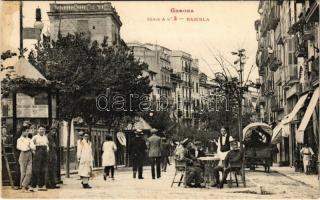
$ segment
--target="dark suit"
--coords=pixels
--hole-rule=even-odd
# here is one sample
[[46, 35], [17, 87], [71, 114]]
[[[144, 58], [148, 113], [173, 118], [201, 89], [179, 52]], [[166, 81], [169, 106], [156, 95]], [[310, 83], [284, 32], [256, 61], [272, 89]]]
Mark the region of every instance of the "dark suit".
[[[225, 159], [225, 165], [224, 169], [222, 166], [217, 166], [213, 169], [213, 173], [217, 184], [222, 184], [225, 182], [230, 171], [235, 170], [237, 170], [241, 168], [242, 158], [243, 160], [243, 154], [239, 151], [241, 150], [230, 150], [226, 156]], [[223, 172], [223, 177], [221, 181], [220, 182], [219, 175], [219, 171]]]
[[57, 170], [57, 148], [55, 140], [55, 137], [52, 135], [50, 134], [46, 137], [48, 137], [49, 144], [48, 161], [47, 178], [47, 187], [50, 188], [55, 187], [57, 183], [57, 178], [56, 174]]
[[168, 157], [170, 153], [170, 146], [169, 142], [165, 142], [167, 141], [163, 142], [162, 143], [161, 153], [162, 159], [162, 167], [163, 171], [167, 171], [166, 170], [168, 162], [170, 165], [169, 160], [169, 158]]
[[152, 135], [152, 136], [147, 139], [148, 152], [148, 156], [149, 156], [151, 162], [151, 166], [152, 178], [155, 179], [155, 167], [156, 165], [157, 177], [158, 178], [162, 177], [161, 176], [161, 171], [160, 167], [161, 163], [161, 138], [155, 134]]
[[143, 172], [143, 165], [145, 157], [145, 152], [147, 148], [146, 144], [143, 138], [139, 137], [137, 137], [132, 141], [130, 151], [132, 159], [133, 174], [134, 178], [136, 177], [136, 173], [138, 170], [138, 178], [142, 178]]

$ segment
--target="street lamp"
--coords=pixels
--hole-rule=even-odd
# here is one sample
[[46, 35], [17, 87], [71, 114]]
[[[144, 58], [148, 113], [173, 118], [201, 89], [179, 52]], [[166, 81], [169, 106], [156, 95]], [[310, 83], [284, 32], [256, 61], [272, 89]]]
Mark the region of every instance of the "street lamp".
[[[243, 141], [242, 122], [242, 106], [243, 90], [243, 86], [242, 82], [243, 82], [242, 78], [243, 74], [243, 66], [245, 63], [246, 56], [245, 55], [245, 49], [241, 49], [237, 51], [239, 52], [231, 52], [232, 55], [235, 55], [239, 57], [234, 63], [234, 64], [238, 64], [239, 62], [240, 69], [238, 70], [239, 72], [239, 79], [240, 79], [238, 87], [240, 89], [239, 93], [238, 102], [238, 122], [239, 130], [240, 148], [240, 152], [244, 153], [243, 146]], [[244, 164], [245, 162], [245, 158], [243, 155], [243, 159], [241, 169], [242, 179], [244, 186], [245, 187], [246, 187], [245, 176], [245, 168]]]

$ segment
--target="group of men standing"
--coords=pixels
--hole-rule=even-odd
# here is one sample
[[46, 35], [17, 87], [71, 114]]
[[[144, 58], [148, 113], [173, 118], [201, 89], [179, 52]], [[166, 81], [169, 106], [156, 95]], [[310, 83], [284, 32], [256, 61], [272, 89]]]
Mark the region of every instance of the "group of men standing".
[[136, 178], [138, 171], [138, 179], [143, 179], [143, 165], [145, 161], [146, 153], [147, 153], [151, 166], [151, 171], [152, 179], [161, 178], [161, 165], [162, 167], [162, 171], [166, 172], [167, 164], [170, 164], [168, 157], [170, 153], [170, 145], [166, 139], [162, 139], [158, 134], [158, 129], [151, 129], [151, 136], [145, 141], [143, 137], [143, 132], [139, 129], [135, 131], [135, 137], [130, 145], [130, 152], [132, 160], [133, 174], [133, 178]]
[[18, 176], [15, 178], [20, 179], [20, 182], [16, 188], [25, 191], [29, 191], [34, 192], [38, 186], [38, 191], [46, 191], [48, 187], [50, 189], [59, 188], [58, 184], [57, 175], [57, 153], [56, 136], [57, 130], [55, 127], [47, 128], [43, 125], [39, 125], [36, 134], [32, 132], [31, 123], [25, 122], [19, 132], [20, 136], [17, 140], [16, 144], [16, 148], [19, 152], [20, 178]]

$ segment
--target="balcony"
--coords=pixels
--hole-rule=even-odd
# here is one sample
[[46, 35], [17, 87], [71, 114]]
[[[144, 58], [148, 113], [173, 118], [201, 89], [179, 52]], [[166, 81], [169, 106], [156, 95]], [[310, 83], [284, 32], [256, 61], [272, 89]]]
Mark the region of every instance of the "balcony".
[[314, 40], [315, 39], [313, 30], [305, 30], [303, 36], [302, 34], [302, 39], [303, 41]]
[[319, 57], [318, 57], [312, 62], [311, 67], [311, 71], [309, 80], [313, 87], [314, 86], [315, 86], [319, 84]]
[[299, 18], [297, 22], [293, 24], [289, 27], [288, 34], [293, 35], [299, 31], [303, 30], [303, 25], [304, 27], [306, 20], [305, 22], [305, 17], [303, 16]]
[[296, 84], [294, 83], [299, 83], [298, 74], [297, 67], [296, 65], [292, 65], [287, 68], [289, 68], [288, 72], [289, 71], [288, 75], [286, 79], [286, 85], [290, 86], [291, 85]]
[[266, 92], [266, 95], [270, 95], [274, 94], [274, 92], [273, 81], [271, 80], [267, 80], [266, 90], [265, 94]]
[[261, 20], [257, 20], [254, 22], [255, 30], [258, 31], [260, 26], [261, 26]]
[[174, 82], [182, 82], [181, 75], [177, 73], [173, 73], [171, 74], [170, 75], [170, 79]]
[[[264, 96], [260, 95], [259, 98], [259, 104], [261, 105], [265, 105], [266, 103], [266, 98]], [[257, 107], [258, 107], [258, 106], [257, 105]]]
[[273, 96], [273, 98], [271, 100], [271, 111], [274, 112], [280, 112], [284, 111], [284, 110], [283, 106], [281, 102], [279, 102], [277, 97]]
[[171, 89], [172, 88], [172, 84], [169, 82], [162, 82], [161, 87], [165, 89]]
[[280, 21], [280, 17], [279, 8], [278, 9], [275, 5], [273, 8], [272, 6], [269, 17], [268, 24], [269, 29], [271, 29], [275, 30], [278, 25], [279, 21]]
[[297, 45], [297, 50], [295, 52], [295, 56], [298, 57], [307, 57], [307, 48], [303, 45], [305, 44], [301, 44]]
[[278, 27], [275, 32], [276, 36], [276, 41], [277, 45], [284, 45], [283, 36], [282, 38], [280, 27]]
[[277, 5], [282, 5], [284, 0], [277, 0]]
[[263, 48], [262, 51], [260, 59], [260, 63], [259, 67], [262, 68], [260, 67], [265, 67], [267, 65], [268, 61], [268, 52], [267, 48]]
[[260, 30], [261, 34], [262, 37], [266, 37], [267, 35], [268, 28], [267, 30], [268, 27], [267, 20], [266, 16], [263, 16], [263, 18], [261, 22], [261, 26]]
[[274, 72], [278, 70], [276, 69], [280, 68], [278, 67], [282, 65], [282, 62], [272, 54], [272, 57], [270, 57], [269, 62], [269, 69]]

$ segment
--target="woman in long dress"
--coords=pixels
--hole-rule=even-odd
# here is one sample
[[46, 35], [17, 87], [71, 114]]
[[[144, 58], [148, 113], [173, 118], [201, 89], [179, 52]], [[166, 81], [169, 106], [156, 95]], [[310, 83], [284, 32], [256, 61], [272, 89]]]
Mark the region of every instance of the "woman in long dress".
[[103, 144], [102, 149], [103, 152], [102, 157], [102, 164], [104, 167], [104, 175], [103, 177], [105, 181], [109, 176], [110, 170], [111, 172], [111, 179], [114, 180], [114, 175], [115, 157], [115, 152], [117, 149], [116, 144], [112, 141], [112, 137], [109, 135], [106, 136], [106, 140]]
[[89, 140], [89, 135], [86, 133], [84, 136], [84, 137], [80, 144], [80, 149], [77, 156], [79, 159], [79, 167], [78, 172], [82, 181], [83, 188], [85, 188], [90, 189], [91, 187], [88, 183], [92, 172], [93, 162], [92, 150], [91, 143]]

